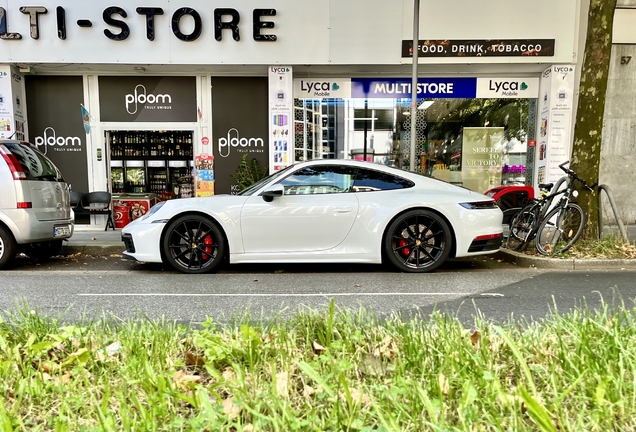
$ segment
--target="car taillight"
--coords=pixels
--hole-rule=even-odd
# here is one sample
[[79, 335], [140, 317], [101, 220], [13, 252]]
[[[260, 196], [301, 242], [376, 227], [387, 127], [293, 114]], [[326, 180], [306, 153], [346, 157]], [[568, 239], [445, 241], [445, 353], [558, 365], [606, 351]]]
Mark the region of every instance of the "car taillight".
[[492, 234], [482, 235], [475, 237], [474, 241], [485, 240], [489, 240], [498, 238], [502, 236], [501, 232], [496, 234]]
[[23, 170], [21, 165], [18, 161], [16, 157], [12, 153], [8, 152], [4, 146], [0, 146], [0, 153], [7, 164], [15, 180], [26, 180], [27, 178], [26, 174]]
[[17, 208], [20, 209], [27, 209], [32, 208], [32, 202], [18, 202], [17, 204]]

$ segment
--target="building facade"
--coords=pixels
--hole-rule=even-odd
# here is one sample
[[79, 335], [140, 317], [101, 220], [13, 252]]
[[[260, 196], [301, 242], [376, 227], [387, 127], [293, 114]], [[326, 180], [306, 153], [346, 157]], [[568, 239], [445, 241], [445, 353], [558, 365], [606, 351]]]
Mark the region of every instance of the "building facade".
[[557, 164], [569, 158], [586, 11], [578, 0], [494, 1], [459, 0], [451, 4], [441, 0], [421, 0], [420, 26], [417, 137], [410, 136], [413, 0], [320, 0], [316, 2], [244, 0], [230, 2], [146, 0], [122, 7], [103, 1], [75, 2], [0, 0], [0, 135], [19, 137], [32, 142], [56, 162], [76, 191], [108, 190], [115, 193], [154, 193], [168, 197], [237, 193], [241, 183], [236, 172], [243, 159], [271, 172], [298, 161], [319, 158], [358, 158], [408, 168], [412, 138], [416, 143], [417, 171], [482, 192], [500, 184], [533, 184], [558, 178]]

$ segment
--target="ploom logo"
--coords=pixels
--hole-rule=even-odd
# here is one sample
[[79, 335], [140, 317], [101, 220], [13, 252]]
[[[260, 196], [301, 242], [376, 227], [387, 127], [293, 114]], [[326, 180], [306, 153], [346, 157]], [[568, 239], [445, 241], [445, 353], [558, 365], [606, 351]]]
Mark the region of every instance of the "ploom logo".
[[246, 152], [255, 147], [255, 152], [263, 152], [264, 142], [262, 138], [241, 138], [239, 131], [235, 128], [228, 129], [227, 137], [222, 137], [218, 139], [218, 149], [220, 157], [229, 157], [232, 147], [239, 148], [239, 152]]
[[[76, 146], [81, 148], [81, 139], [78, 137], [67, 137], [57, 136], [55, 130], [51, 127], [46, 127], [43, 132], [43, 136], [39, 136], [35, 138], [36, 147], [46, 155], [49, 147], [54, 147], [56, 146], [65, 148], [69, 146], [74, 147]], [[42, 146], [45, 149], [41, 149]]]
[[[131, 94], [126, 94], [125, 99], [127, 112], [132, 115], [137, 114], [141, 104], [141, 108], [152, 109], [160, 108], [163, 109], [172, 109], [168, 104], [172, 104], [171, 96], [168, 94], [160, 94], [156, 95], [147, 93], [146, 87], [140, 84], [134, 88], [134, 92]], [[130, 110], [132, 105], [132, 111]]]

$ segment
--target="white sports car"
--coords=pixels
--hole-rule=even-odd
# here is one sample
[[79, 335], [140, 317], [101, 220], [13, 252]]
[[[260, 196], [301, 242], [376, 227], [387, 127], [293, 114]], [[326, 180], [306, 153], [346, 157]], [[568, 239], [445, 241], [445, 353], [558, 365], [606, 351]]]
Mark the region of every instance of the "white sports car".
[[435, 179], [382, 165], [346, 160], [316, 160], [296, 164], [266, 177], [237, 195], [220, 195], [204, 198], [178, 199], [157, 203], [145, 216], [130, 223], [122, 231], [126, 257], [145, 262], [163, 262], [185, 273], [202, 273], [215, 271], [227, 256], [230, 263], [374, 263], [389, 262], [398, 270], [408, 272], [425, 272], [435, 270], [449, 257], [462, 257], [492, 253], [499, 249], [502, 238], [502, 212], [491, 198]]

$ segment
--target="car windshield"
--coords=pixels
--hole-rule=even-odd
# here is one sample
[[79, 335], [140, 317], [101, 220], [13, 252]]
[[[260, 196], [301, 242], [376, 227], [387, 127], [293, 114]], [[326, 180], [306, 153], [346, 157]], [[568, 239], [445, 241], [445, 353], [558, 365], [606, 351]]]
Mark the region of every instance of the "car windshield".
[[250, 195], [259, 189], [264, 185], [284, 175], [295, 165], [291, 165], [266, 177], [260, 180], [238, 193], [238, 195]]
[[63, 176], [54, 164], [44, 155], [36, 149], [27, 145], [19, 143], [2, 143], [16, 158], [28, 180], [34, 180], [51, 181], [64, 182]]

